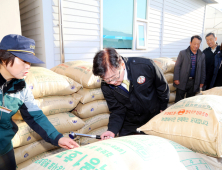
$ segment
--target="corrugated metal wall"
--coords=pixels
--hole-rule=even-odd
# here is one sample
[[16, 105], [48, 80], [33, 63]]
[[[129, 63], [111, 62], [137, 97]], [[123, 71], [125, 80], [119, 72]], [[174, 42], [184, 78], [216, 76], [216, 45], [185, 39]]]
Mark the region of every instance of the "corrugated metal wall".
[[[119, 49], [119, 53], [123, 56], [129, 57], [134, 56], [142, 56], [151, 58], [164, 57], [177, 57], [180, 51], [187, 48], [189, 45], [191, 36], [196, 35], [196, 34], [202, 36], [203, 31], [204, 27], [205, 3], [203, 1], [199, 0], [150, 0], [148, 34], [148, 49], [144, 51], [139, 50], [133, 51], [132, 50], [128, 52]], [[202, 50], [202, 43], [201, 48]]]
[[[100, 2], [96, 0], [63, 0], [63, 16], [64, 40], [65, 62], [69, 61], [78, 60], [82, 60], [91, 61], [95, 54], [100, 48]], [[59, 34], [59, 27], [57, 26], [59, 22], [58, 17], [58, 0], [53, 0], [53, 16], [54, 28], [53, 26], [54, 33], [55, 63], [58, 64], [60, 63]]]
[[[149, 0], [148, 34], [147, 38], [148, 48], [145, 50], [117, 50], [121, 55], [127, 57], [138, 57], [140, 56], [152, 58], [163, 57], [176, 57], [180, 51], [188, 47], [191, 36], [197, 34], [202, 36], [204, 27], [205, 7], [206, 4], [201, 0]], [[101, 41], [100, 37], [102, 33], [100, 29], [102, 22], [100, 15], [101, 9], [100, 0], [62, 0], [63, 4], [63, 16], [64, 40], [65, 62], [69, 61], [78, 60], [92, 61], [95, 54], [100, 49]], [[59, 31], [59, 23], [58, 6], [59, 0], [51, 0], [48, 6], [44, 5], [44, 9], [49, 9], [51, 12], [53, 21], [47, 20], [52, 25], [50, 28], [45, 19], [45, 16], [51, 13], [42, 13], [42, 8], [43, 0], [20, 0], [20, 6], [22, 30], [22, 35], [32, 38], [36, 41], [36, 56], [43, 60], [43, 61], [52, 62], [50, 66], [60, 64], [60, 54]], [[43, 23], [48, 26], [48, 31], [52, 27], [52, 34], [46, 33], [44, 34]], [[49, 41], [45, 44], [45, 40], [51, 38], [52, 40], [52, 48], [47, 48]], [[52, 59], [46, 60], [44, 49], [48, 51], [48, 57], [50, 53]]]
[[[214, 32], [215, 33], [217, 37], [217, 41], [219, 45], [222, 43], [222, 11], [220, 11], [217, 9], [216, 9], [213, 7], [208, 6], [207, 8], [206, 17], [205, 25], [205, 29], [204, 33], [205, 35], [211, 32]], [[205, 40], [204, 47], [205, 48], [209, 47], [208, 46]]]
[[[35, 40], [36, 44], [35, 52], [37, 57], [43, 61], [45, 62], [44, 40], [43, 24], [42, 7], [42, 1], [40, 0], [19, 0], [19, 4], [20, 12], [21, 23], [22, 35]], [[44, 64], [40, 66], [45, 66]]]
[[[203, 1], [193, 0], [185, 0], [181, 1], [177, 0], [165, 0], [164, 17], [164, 29], [162, 33], [163, 35], [162, 57], [174, 57], [178, 56], [179, 52], [180, 51], [188, 47], [189, 45], [190, 40], [191, 36], [195, 35], [199, 35], [202, 36], [204, 27], [205, 11], [205, 4]], [[199, 48], [202, 48], [202, 44], [201, 47]]]
[[0, 36], [0, 41], [1, 41], [3, 37], [9, 34], [17, 34], [21, 35], [21, 26], [20, 17], [19, 12], [20, 14], [19, 7], [19, 1], [10, 0], [4, 1], [6, 0], [0, 0]]

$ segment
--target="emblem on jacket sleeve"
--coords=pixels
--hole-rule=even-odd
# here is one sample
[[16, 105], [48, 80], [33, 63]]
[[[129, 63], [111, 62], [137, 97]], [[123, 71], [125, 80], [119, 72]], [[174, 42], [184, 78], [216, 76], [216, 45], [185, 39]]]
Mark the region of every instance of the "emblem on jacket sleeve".
[[143, 76], [139, 76], [137, 80], [137, 81], [139, 84], [143, 84], [145, 81], [145, 77]]

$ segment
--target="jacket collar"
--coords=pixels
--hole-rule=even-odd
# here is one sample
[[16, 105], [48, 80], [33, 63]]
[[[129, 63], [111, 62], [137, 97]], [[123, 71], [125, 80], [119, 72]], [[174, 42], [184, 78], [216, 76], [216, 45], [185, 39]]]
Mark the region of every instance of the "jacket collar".
[[130, 67], [130, 62], [129, 58], [125, 57], [122, 57], [123, 61], [124, 61], [127, 72], [128, 78], [131, 82], [132, 78]]
[[[220, 44], [219, 46], [217, 42], [216, 45], [217, 43], [216, 52], [220, 51]], [[204, 50], [211, 51], [211, 47], [208, 47]]]
[[217, 54], [220, 50], [220, 46], [219, 44], [216, 48], [216, 49]]
[[0, 86], [2, 86], [6, 81], [4, 77], [0, 74]]
[[[187, 56], [190, 62], [191, 62], [190, 55], [191, 55], [191, 51], [190, 46], [186, 49]], [[197, 54], [197, 61], [196, 59], [197, 63], [200, 59], [202, 54], [201, 50], [198, 49]]]
[[196, 54], [194, 54], [191, 50], [190, 48], [190, 54], [197, 55], [198, 55], [198, 50]]
[[[119, 93], [122, 93], [128, 96], [129, 96], [129, 94], [132, 90], [131, 84], [132, 85], [131, 79], [132, 81], [131, 74], [129, 63], [129, 61], [130, 63], [129, 58], [123, 57], [122, 58], [125, 64], [125, 66], [127, 73], [128, 78], [130, 81], [129, 93], [127, 90], [127, 92], [123, 89], [122, 89], [121, 85], [116, 87], [118, 87], [118, 89], [115, 89], [119, 91]], [[110, 88], [114, 90], [115, 88], [115, 86], [113, 85], [107, 84]]]
[[217, 58], [222, 58], [222, 52], [220, 51], [218, 51], [217, 55], [214, 56]]
[[22, 89], [26, 87], [26, 83], [25, 83], [24, 79], [13, 79], [7, 82], [4, 77], [0, 74], [0, 86], [1, 88], [4, 83], [4, 92], [11, 93], [15, 93], [22, 90]]

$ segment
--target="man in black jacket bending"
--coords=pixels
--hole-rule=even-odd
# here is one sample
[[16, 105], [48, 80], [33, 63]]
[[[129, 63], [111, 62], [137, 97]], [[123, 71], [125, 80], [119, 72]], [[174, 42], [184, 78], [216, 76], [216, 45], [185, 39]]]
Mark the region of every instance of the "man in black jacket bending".
[[110, 112], [111, 112], [107, 131], [101, 135], [101, 139], [107, 139], [113, 137], [119, 133], [119, 136], [123, 136], [130, 135], [139, 133], [135, 130], [147, 122], [156, 115], [167, 108], [167, 104], [169, 99], [169, 88], [165, 79], [162, 73], [156, 64], [152, 60], [145, 58], [134, 57], [126, 58], [122, 57], [117, 53], [115, 49], [108, 48], [98, 52], [94, 58], [93, 65], [93, 71], [94, 75], [99, 76], [103, 79], [101, 86], [102, 91], [107, 102]]

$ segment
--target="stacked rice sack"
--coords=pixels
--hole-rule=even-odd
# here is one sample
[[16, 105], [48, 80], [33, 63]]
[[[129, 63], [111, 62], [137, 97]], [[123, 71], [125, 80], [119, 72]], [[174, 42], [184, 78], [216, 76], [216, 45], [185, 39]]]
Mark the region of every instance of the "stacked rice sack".
[[168, 107], [172, 105], [172, 103], [173, 105], [175, 100], [176, 94], [176, 89], [173, 85], [173, 81], [174, 73], [175, 62], [174, 60], [170, 58], [165, 57], [163, 58], [157, 58], [153, 59], [154, 63], [161, 69], [167, 82], [169, 86], [170, 91], [170, 95]]
[[[65, 76], [56, 73], [50, 70], [40, 67], [32, 67], [29, 71], [28, 75], [25, 79], [27, 85], [32, 91], [33, 95], [35, 99], [35, 103], [43, 112], [58, 131], [66, 136], [67, 136], [70, 131], [76, 131], [80, 129], [85, 125], [84, 121], [79, 118], [70, 112], [72, 110], [76, 107], [80, 100], [82, 96], [76, 93], [82, 86], [78, 83], [71, 79]], [[49, 150], [58, 148], [46, 142], [35, 132], [29, 127], [23, 119], [20, 112], [17, 112], [12, 118], [18, 127], [18, 131], [12, 141], [15, 153], [15, 157], [17, 165], [18, 165], [34, 157], [37, 155]]]
[[42, 159], [48, 156], [54, 155], [61, 152], [66, 151], [66, 149], [62, 148], [58, 148], [60, 149], [49, 150], [51, 151], [46, 151], [33, 157], [32, 158], [27, 160], [23, 162], [18, 165], [17, 164], [17, 169], [15, 170], [21, 170], [26, 167], [38, 160], [41, 159]]
[[211, 94], [200, 95], [184, 99], [178, 102], [164, 111], [157, 115], [144, 125], [137, 130], [142, 131], [146, 133], [146, 134], [158, 136], [171, 140], [180, 144], [194, 151], [210, 157], [209, 157], [202, 157], [210, 162], [218, 163], [216, 167], [222, 168], [222, 107], [221, 100], [222, 102], [222, 96], [212, 95], [213, 91], [218, 93], [218, 89], [222, 95], [221, 88], [211, 89]]
[[[107, 130], [107, 127], [109, 119], [109, 110], [105, 99], [101, 90], [101, 80], [98, 76], [94, 76], [92, 72], [92, 63], [85, 62], [81, 61], [70, 61], [72, 62], [67, 62], [59, 65], [51, 69], [51, 70], [55, 72], [66, 76], [72, 79], [77, 82], [84, 87], [76, 93], [82, 96], [79, 103], [77, 106], [72, 112], [76, 116], [85, 121], [85, 126], [81, 129], [77, 131], [78, 133], [89, 134], [93, 134], [100, 135]], [[78, 140], [80, 145], [85, 145], [94, 142], [99, 141], [96, 139], [82, 137]]]
[[88, 145], [78, 148], [65, 151], [36, 161], [29, 166], [22, 170], [44, 170], [53, 169], [70, 170], [77, 169], [84, 170], [88, 169], [107, 170], [148, 170], [146, 169], [155, 170], [214, 170], [220, 170], [215, 168], [201, 157], [197, 154], [189, 149], [178, 144], [174, 142], [163, 138], [150, 135], [134, 135], [105, 140]]
[[214, 87], [214, 88], [204, 91], [201, 92], [202, 95], [215, 95], [222, 96], [222, 87]]

